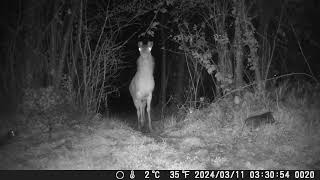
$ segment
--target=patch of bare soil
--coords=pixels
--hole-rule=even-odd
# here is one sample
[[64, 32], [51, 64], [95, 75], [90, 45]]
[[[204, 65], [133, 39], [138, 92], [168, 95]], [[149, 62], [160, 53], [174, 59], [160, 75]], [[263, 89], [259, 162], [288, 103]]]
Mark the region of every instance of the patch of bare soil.
[[54, 128], [51, 133], [21, 133], [0, 147], [0, 169], [118, 169], [217, 169], [320, 169], [320, 145], [319, 132], [314, 132], [309, 134], [287, 130], [284, 124], [268, 125], [253, 131], [237, 128], [231, 125], [217, 128], [210, 120], [192, 120], [187, 118], [177, 126], [164, 130], [157, 129], [157, 131], [151, 134], [142, 133], [133, 129], [121, 121], [116, 119], [101, 118], [82, 125], [74, 125], [70, 127], [64, 127]]

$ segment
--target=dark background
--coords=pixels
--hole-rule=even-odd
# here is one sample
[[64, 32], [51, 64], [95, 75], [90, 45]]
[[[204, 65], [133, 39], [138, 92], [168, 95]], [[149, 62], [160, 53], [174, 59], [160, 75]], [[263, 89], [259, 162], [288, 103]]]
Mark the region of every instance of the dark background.
[[[283, 39], [283, 44], [279, 43], [286, 52], [281, 53], [283, 57], [276, 53], [271, 67], [277, 74], [296, 73], [310, 73], [300, 49], [297, 39], [298, 37], [304, 55], [317, 79], [320, 79], [320, 34], [319, 36], [320, 28], [319, 22], [320, 14], [320, 4], [318, 0], [309, 0], [307, 1], [286, 1], [289, 6], [283, 7], [287, 10], [283, 16], [287, 19], [281, 24], [287, 28], [287, 32], [291, 29], [290, 25], [294, 25], [297, 37], [293, 33], [286, 33], [286, 39]], [[160, 34], [161, 26], [155, 32], [153, 36], [140, 37], [140, 34], [145, 31], [147, 26], [153, 18], [154, 12], [150, 11], [141, 15], [136, 21], [136, 23], [121, 29], [120, 34], [116, 39], [117, 42], [122, 42], [128, 39], [132, 34], [137, 33], [125, 43], [122, 49], [123, 55], [121, 59], [124, 65], [119, 71], [119, 74], [113, 84], [119, 91], [119, 93], [111, 94], [108, 99], [109, 107], [111, 111], [116, 113], [135, 112], [131, 97], [128, 90], [128, 86], [136, 70], [136, 61], [139, 55], [137, 44], [139, 40], [146, 42], [150, 40], [154, 42], [152, 53], [155, 59], [156, 63], [154, 75], [156, 83], [152, 103], [154, 107], [160, 104], [160, 92], [161, 58], [163, 53]], [[25, 63], [24, 55], [19, 53], [25, 51], [32, 51], [24, 42], [28, 33], [26, 29], [16, 30], [20, 28], [18, 24], [28, 13], [28, 9], [23, 5], [28, 4], [23, 1], [14, 0], [8, 1], [1, 1], [0, 12], [0, 33], [1, 55], [0, 64], [2, 73], [0, 74], [1, 78], [0, 90], [1, 94], [1, 110], [5, 112], [10, 111], [16, 107], [20, 100], [16, 94], [20, 92], [7, 89], [4, 80], [9, 78], [8, 74], [3, 71], [13, 68], [16, 73], [24, 70], [18, 66]], [[276, 21], [280, 14], [281, 6], [285, 1], [276, 1], [262, 0], [257, 2], [262, 3], [264, 7], [259, 12], [254, 12], [255, 9], [251, 7], [253, 22], [257, 30], [262, 26], [258, 18], [273, 16], [269, 23], [270, 32], [275, 30], [278, 24]], [[166, 49], [171, 51], [167, 51], [167, 66], [171, 66], [169, 74], [173, 74], [178, 69], [175, 55], [172, 51], [177, 51], [177, 44], [169, 39], [166, 42]], [[12, 68], [7, 61], [8, 43], [12, 38], [16, 38], [16, 52], [14, 55], [17, 61]], [[174, 93], [175, 78], [169, 75], [167, 98]], [[90, 1], [88, 8], [90, 8], [90, 3], [94, 4], [88, 12], [93, 11], [93, 7], [99, 7], [103, 9], [107, 7], [108, 3], [98, 3], [102, 1]], [[177, 30], [172, 23], [169, 23], [169, 28], [164, 28], [167, 35], [174, 35]], [[202, 92], [204, 95], [209, 96], [211, 100], [215, 98], [213, 94], [209, 92]], [[40, 4], [35, 3], [34, 6], [44, 6], [45, 1], [34, 1]], [[116, 2], [110, 1], [109, 7], [115, 6]], [[197, 17], [190, 17], [189, 21], [197, 21]], [[175, 8], [174, 6], [166, 8], [169, 12]], [[209, 81], [205, 84], [209, 87], [214, 85]], [[70, 1], [60, 1], [67, 4]], [[16, 31], [19, 34], [13, 35]], [[274, 8], [274, 12], [269, 10]], [[17, 81], [25, 81], [21, 79]], [[101, 11], [97, 8], [96, 10]]]

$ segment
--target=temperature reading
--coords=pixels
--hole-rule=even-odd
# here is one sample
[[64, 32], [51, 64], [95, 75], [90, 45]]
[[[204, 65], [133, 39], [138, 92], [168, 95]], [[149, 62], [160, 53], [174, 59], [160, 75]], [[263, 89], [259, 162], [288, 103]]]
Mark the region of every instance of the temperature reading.
[[160, 177], [160, 171], [152, 170], [151, 172], [149, 171], [145, 171], [145, 179], [150, 179], [150, 175], [152, 178], [152, 176], [157, 179], [161, 178]]
[[145, 171], [145, 179], [149, 179], [149, 171]]
[[168, 178], [173, 179], [178, 179], [180, 176], [179, 171], [170, 171], [170, 177]]
[[160, 178], [160, 172], [158, 171], [153, 170], [152, 173], [153, 173], [155, 178], [158, 179]]

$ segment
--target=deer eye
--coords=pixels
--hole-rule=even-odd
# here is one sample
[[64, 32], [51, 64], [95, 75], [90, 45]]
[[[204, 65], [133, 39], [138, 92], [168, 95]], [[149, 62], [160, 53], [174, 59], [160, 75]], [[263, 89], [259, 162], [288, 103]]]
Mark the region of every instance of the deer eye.
[[139, 48], [139, 51], [141, 51], [141, 48]]
[[153, 48], [149, 47], [148, 50], [151, 51], [152, 49]]

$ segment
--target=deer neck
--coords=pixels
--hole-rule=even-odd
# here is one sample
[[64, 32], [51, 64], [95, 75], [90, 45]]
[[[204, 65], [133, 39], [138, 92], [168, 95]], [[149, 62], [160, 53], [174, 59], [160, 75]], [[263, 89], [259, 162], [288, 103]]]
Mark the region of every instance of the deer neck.
[[142, 73], [153, 74], [154, 66], [154, 61], [152, 56], [150, 55], [148, 56], [142, 57], [144, 56], [139, 57], [138, 62], [137, 72], [139, 73], [140, 72]]

